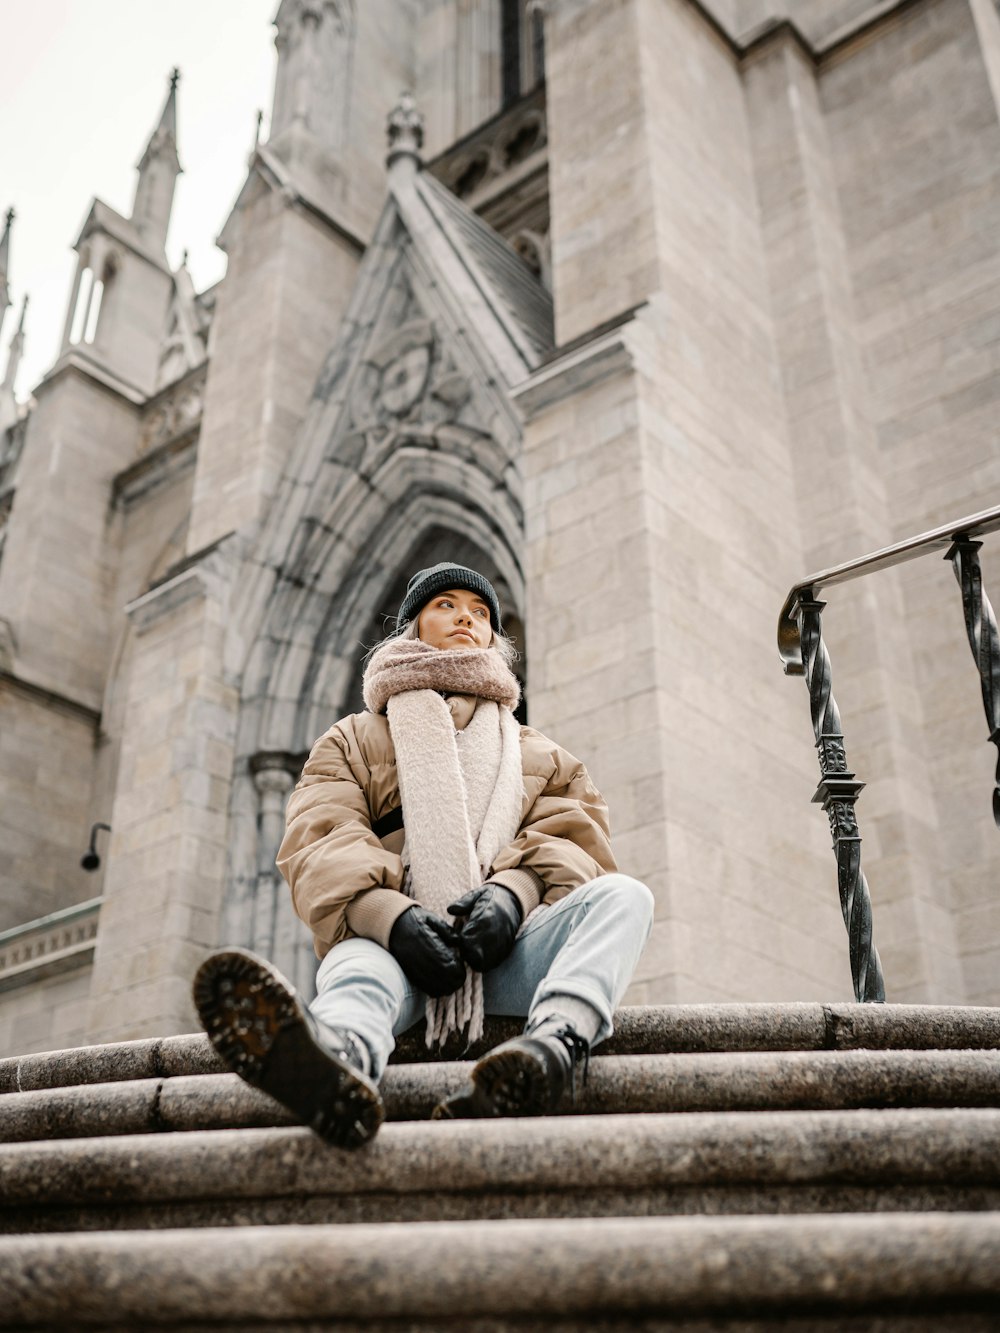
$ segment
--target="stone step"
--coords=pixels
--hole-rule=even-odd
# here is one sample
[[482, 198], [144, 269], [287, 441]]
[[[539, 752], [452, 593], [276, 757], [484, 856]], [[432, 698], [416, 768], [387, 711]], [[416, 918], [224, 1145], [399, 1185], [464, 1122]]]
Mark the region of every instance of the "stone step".
[[[783, 1317], [797, 1317], [809, 1328], [845, 1329], [853, 1316], [866, 1315], [868, 1329], [983, 1329], [1000, 1302], [1000, 1216], [955, 1214], [867, 1217], [553, 1219], [521, 1221], [256, 1228], [7, 1238], [0, 1241], [0, 1326], [53, 1327], [150, 1328], [303, 1328], [364, 1329], [511, 1329], [690, 1328], [696, 1318], [717, 1329], [719, 1317], [742, 1320], [741, 1328], [784, 1328]], [[888, 1322], [872, 1322], [872, 1310]]]
[[[786, 1004], [720, 1004], [625, 1007], [616, 1013], [616, 1033], [600, 1050], [601, 1054], [693, 1052], [889, 1049], [1000, 1049], [1000, 1008], [947, 1006], [790, 1003]], [[0, 1059], [0, 1093], [113, 1081], [217, 1073], [224, 1068], [203, 1034], [189, 1034]], [[483, 1041], [467, 1053], [473, 1056], [521, 1030], [522, 1019], [489, 1018]], [[424, 1062], [431, 1058], [422, 1042], [422, 1028], [403, 1036], [394, 1055], [393, 1063]]]
[[354, 1154], [330, 1148], [305, 1128], [252, 1129], [18, 1143], [0, 1147], [0, 1229], [7, 1232], [185, 1226], [431, 1220], [556, 1216], [943, 1210], [1000, 1210], [1000, 1109], [855, 1111], [690, 1113], [388, 1124], [371, 1145]]
[[[903, 1106], [940, 1107], [1000, 1107], [1000, 1053], [991, 1051], [861, 1051], [703, 1053], [644, 1056], [608, 1056], [592, 1062], [589, 1078], [560, 1109], [577, 1114], [752, 1110], [830, 1109]], [[9, 1094], [0, 1099], [0, 1142], [285, 1125], [296, 1122], [279, 1104], [228, 1073], [82, 1085]], [[389, 1067], [382, 1084], [389, 1120], [427, 1120], [439, 1099], [464, 1085], [472, 1065], [467, 1062]]]

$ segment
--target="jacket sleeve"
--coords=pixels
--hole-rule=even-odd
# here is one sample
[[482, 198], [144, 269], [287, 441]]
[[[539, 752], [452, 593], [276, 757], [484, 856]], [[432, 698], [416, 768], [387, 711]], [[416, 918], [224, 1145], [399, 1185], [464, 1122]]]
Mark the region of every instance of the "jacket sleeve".
[[296, 913], [313, 932], [320, 956], [346, 936], [349, 928], [385, 943], [393, 923], [411, 903], [400, 891], [404, 872], [399, 854], [389, 851], [372, 832], [365, 785], [368, 770], [349, 721], [337, 724], [317, 741], [287, 804], [285, 834], [277, 856], [277, 866], [289, 885]]
[[[552, 903], [586, 882], [618, 869], [611, 847], [607, 805], [592, 782], [583, 764], [558, 746], [553, 746], [554, 769], [525, 815], [516, 839], [499, 853], [491, 869], [490, 881], [502, 883], [514, 890], [526, 912], [540, 901]], [[526, 891], [529, 876], [537, 888], [533, 896]]]

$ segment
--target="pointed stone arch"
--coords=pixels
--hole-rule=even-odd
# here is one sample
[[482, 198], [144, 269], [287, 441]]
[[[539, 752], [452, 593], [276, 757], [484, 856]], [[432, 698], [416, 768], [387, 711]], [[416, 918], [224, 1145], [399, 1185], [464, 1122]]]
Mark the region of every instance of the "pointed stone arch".
[[311, 531], [309, 543], [299, 549], [273, 591], [260, 635], [247, 663], [243, 689], [244, 702], [258, 714], [252, 728], [259, 749], [305, 749], [348, 703], [346, 683], [353, 674], [356, 660], [381, 618], [391, 618], [396, 612], [395, 586], [403, 569], [414, 570], [417, 551], [427, 544], [428, 532], [454, 533], [453, 545], [480, 552], [507, 593], [512, 610], [523, 615], [524, 595], [520, 564], [521, 516], [517, 496], [467, 458], [432, 453], [417, 441], [398, 450], [389, 466], [372, 476], [370, 486], [347, 487], [337, 517]]
[[[289, 577], [278, 581], [245, 678], [231, 812], [231, 854], [223, 917], [223, 942], [248, 946], [275, 960], [305, 994], [310, 995], [315, 964], [308, 932], [297, 922], [273, 866], [285, 801], [311, 743], [338, 718], [361, 708], [360, 687], [364, 653], [392, 622], [411, 573], [443, 558], [474, 565], [496, 584], [503, 605], [520, 624], [524, 614], [524, 587], [517, 549], [521, 528], [508, 504], [504, 519], [470, 503], [468, 492], [422, 483], [410, 486], [419, 472], [420, 457], [413, 460], [417, 473], [402, 465], [393, 475], [393, 487], [386, 493], [375, 492], [352, 518], [358, 542], [336, 541], [333, 530], [318, 529], [306, 557], [324, 575], [306, 584]], [[274, 635], [290, 624], [297, 632], [274, 652]], [[468, 477], [468, 467], [454, 467], [454, 478]]]

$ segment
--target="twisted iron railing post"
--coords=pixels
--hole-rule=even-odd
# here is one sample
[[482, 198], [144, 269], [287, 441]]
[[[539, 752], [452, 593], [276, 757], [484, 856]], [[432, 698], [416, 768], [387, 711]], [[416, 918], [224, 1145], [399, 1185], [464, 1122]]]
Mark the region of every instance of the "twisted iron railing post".
[[809, 692], [811, 713], [821, 775], [813, 800], [821, 804], [829, 819], [838, 872], [838, 885], [842, 912], [848, 933], [851, 970], [856, 999], [860, 1002], [883, 1002], [885, 997], [880, 959], [872, 938], [872, 913], [870, 891], [861, 866], [861, 841], [854, 806], [865, 784], [856, 780], [854, 772], [848, 770], [841, 718], [831, 689], [832, 672], [829, 654], [822, 640], [821, 613], [826, 603], [815, 600], [810, 590], [803, 593], [796, 606], [803, 670]]
[[998, 754], [992, 803], [994, 820], [1000, 827], [1000, 642], [996, 618], [989, 600], [983, 589], [979, 552], [983, 543], [961, 535], [954, 542], [945, 556], [951, 562], [962, 593], [963, 610], [969, 644], [979, 672], [984, 709], [990, 729], [989, 741], [997, 746]]

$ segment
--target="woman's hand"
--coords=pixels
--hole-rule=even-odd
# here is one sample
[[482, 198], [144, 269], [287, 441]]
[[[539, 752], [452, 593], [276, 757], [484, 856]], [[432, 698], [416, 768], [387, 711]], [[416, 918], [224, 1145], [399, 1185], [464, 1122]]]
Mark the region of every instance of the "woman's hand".
[[420, 990], [432, 998], [438, 998], [452, 994], [460, 988], [465, 980], [466, 970], [459, 948], [457, 930], [437, 915], [416, 904], [397, 917], [389, 936], [388, 948], [410, 981]]
[[457, 918], [458, 944], [464, 961], [477, 972], [485, 972], [499, 965], [511, 953], [522, 918], [522, 908], [515, 894], [503, 885], [488, 883], [472, 890], [448, 907], [448, 912]]

